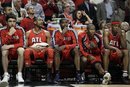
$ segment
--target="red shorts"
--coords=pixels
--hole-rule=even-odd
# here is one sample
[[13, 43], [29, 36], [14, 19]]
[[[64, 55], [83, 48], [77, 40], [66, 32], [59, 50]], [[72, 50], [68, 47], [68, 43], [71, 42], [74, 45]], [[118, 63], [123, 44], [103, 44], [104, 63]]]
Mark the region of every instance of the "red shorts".
[[88, 63], [89, 61], [92, 65], [93, 64], [97, 62], [101, 62], [100, 63], [102, 62], [101, 57], [100, 55], [91, 55], [94, 56], [95, 59], [93, 60], [88, 59]]
[[75, 48], [70, 48], [62, 50], [62, 60], [72, 60], [73, 59], [72, 56], [73, 55], [72, 50]]
[[[36, 51], [36, 50], [31, 48], [27, 48], [26, 50], [25, 48], [24, 56], [25, 60], [25, 64], [27, 64], [32, 65], [30, 64], [35, 63], [35, 61], [37, 58], [42, 59], [45, 61], [47, 61], [47, 63], [52, 63], [54, 58], [54, 50], [51, 48], [45, 48], [44, 50], [40, 51]], [[46, 56], [47, 56], [47, 57], [46, 58]]]
[[8, 56], [9, 60], [13, 59], [17, 59], [18, 57], [17, 49], [11, 48], [13, 49], [9, 49], [9, 55]]
[[100, 62], [102, 62], [101, 57], [101, 55], [92, 55], [96, 58], [95, 59], [91, 61], [91, 64], [98, 62], [102, 63]]
[[110, 54], [109, 59], [110, 57], [110, 61], [115, 61], [113, 62], [120, 63], [121, 62], [121, 58], [117, 55], [120, 55], [116, 52], [111, 51]]

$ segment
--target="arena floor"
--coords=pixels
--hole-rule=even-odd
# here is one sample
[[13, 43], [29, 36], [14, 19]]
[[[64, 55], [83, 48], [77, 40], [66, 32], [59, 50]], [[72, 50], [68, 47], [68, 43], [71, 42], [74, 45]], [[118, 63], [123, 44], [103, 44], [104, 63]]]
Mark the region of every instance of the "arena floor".
[[69, 85], [47, 85], [33, 86], [34, 85], [28, 86], [22, 85], [12, 86], [8, 86], [11, 87], [130, 87], [130, 85], [117, 84], [115, 85], [107, 85], [93, 84], [71, 84]]
[[114, 82], [108, 85], [96, 84], [91, 83], [90, 85], [90, 83], [80, 84], [76, 84], [75, 82], [71, 82], [70, 84], [70, 82], [66, 82], [59, 84], [51, 84], [44, 82], [38, 81], [40, 82], [33, 82], [29, 83], [19, 84], [14, 81], [13, 82], [9, 82], [9, 86], [7, 87], [130, 87], [130, 83], [128, 84], [124, 84], [121, 82]]

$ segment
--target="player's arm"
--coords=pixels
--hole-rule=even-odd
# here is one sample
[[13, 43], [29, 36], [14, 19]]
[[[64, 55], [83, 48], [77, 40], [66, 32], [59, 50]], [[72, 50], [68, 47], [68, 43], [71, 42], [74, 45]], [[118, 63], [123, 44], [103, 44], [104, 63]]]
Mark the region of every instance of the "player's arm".
[[26, 40], [26, 47], [28, 47], [28, 39], [31, 31], [30, 30], [26, 32], [26, 38], [25, 36]]
[[47, 40], [47, 42], [51, 48], [51, 36], [49, 32], [47, 31], [45, 31], [46, 36]]
[[83, 55], [88, 56], [89, 55], [87, 51], [86, 53], [83, 48], [83, 40], [82, 42], [83, 37], [82, 34], [79, 34], [78, 37], [78, 39], [80, 51]]
[[73, 43], [74, 44], [66, 45], [67, 48], [73, 48], [77, 46], [78, 46], [78, 39], [77, 34], [73, 29], [70, 34], [71, 34], [71, 38], [72, 38]]
[[20, 29], [19, 34], [19, 43], [13, 44], [14, 46], [14, 48], [23, 47], [25, 47], [25, 33], [23, 29]]
[[126, 34], [124, 30], [122, 30], [122, 34], [120, 36], [121, 47], [125, 49], [126, 48], [127, 48], [126, 38]]
[[107, 49], [115, 50], [116, 48], [117, 47], [110, 46], [109, 43], [109, 37], [108, 39], [109, 34], [109, 30], [105, 29], [107, 30], [104, 30], [103, 35], [103, 39], [104, 47]]

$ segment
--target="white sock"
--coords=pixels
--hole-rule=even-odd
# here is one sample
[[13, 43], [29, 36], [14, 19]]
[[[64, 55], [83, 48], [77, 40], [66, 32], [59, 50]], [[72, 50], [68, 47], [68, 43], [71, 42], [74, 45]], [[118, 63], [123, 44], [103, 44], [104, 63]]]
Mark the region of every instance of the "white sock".
[[123, 75], [121, 76], [126, 77], [128, 76], [128, 71], [123, 71]]

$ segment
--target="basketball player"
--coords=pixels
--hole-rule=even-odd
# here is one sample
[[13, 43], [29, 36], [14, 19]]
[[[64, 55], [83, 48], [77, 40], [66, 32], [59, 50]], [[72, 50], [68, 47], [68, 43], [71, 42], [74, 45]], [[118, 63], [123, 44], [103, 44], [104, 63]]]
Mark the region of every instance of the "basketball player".
[[79, 47], [77, 41], [77, 36], [74, 30], [73, 29], [69, 29], [68, 27], [68, 23], [69, 23], [67, 19], [62, 19], [60, 20], [60, 24], [62, 31], [61, 33], [59, 30], [57, 30], [53, 31], [52, 37], [53, 39], [53, 43], [55, 51], [55, 59], [56, 75], [54, 81], [56, 83], [58, 83], [60, 78], [59, 71], [60, 64], [61, 62], [66, 60], [69, 61], [74, 61], [74, 63], [76, 67], [76, 81], [80, 83], [82, 80], [81, 81], [80, 68], [80, 62], [79, 49], [78, 51]]
[[[51, 76], [52, 68], [53, 60], [54, 52], [52, 48], [51, 49], [50, 40], [50, 33], [42, 28], [43, 24], [43, 19], [40, 17], [36, 18], [34, 21], [35, 27], [27, 32], [26, 33], [26, 43], [27, 49], [26, 47], [24, 55], [25, 59], [25, 66], [27, 67], [31, 67], [32, 64], [36, 62], [34, 61], [38, 58], [42, 59], [46, 62], [47, 62], [48, 71], [47, 76], [47, 82], [52, 82]], [[46, 57], [47, 55], [47, 59]]]
[[123, 80], [126, 84], [127, 80], [128, 74], [127, 68], [128, 70], [128, 53], [126, 41], [126, 35], [124, 30], [121, 30], [121, 26], [120, 25], [121, 23], [117, 21], [113, 21], [111, 24], [112, 28], [111, 30], [107, 29], [105, 29], [103, 37], [103, 41], [105, 49], [104, 58], [103, 57], [104, 61], [104, 64], [103, 62], [104, 66], [105, 72], [108, 72], [108, 68], [110, 60], [111, 61], [115, 61], [115, 62], [120, 64], [122, 61], [123, 67], [123, 75], [122, 73]]
[[7, 26], [1, 29], [1, 35], [0, 33], [1, 37], [0, 35], [1, 39], [2, 51], [2, 63], [4, 71], [4, 73], [3, 77], [2, 82], [8, 82], [10, 78], [10, 76], [8, 72], [8, 65], [9, 61], [13, 58], [19, 58], [17, 59], [18, 61], [17, 60], [18, 66], [18, 72], [16, 76], [16, 80], [17, 78], [18, 82], [23, 83], [24, 81], [23, 77], [22, 76], [23, 61], [24, 57], [23, 59], [24, 47], [23, 49], [24, 45], [25, 35], [24, 31], [21, 27], [17, 26], [16, 25], [16, 16], [14, 14], [10, 13], [11, 14], [8, 14], [6, 18], [7, 24]]

